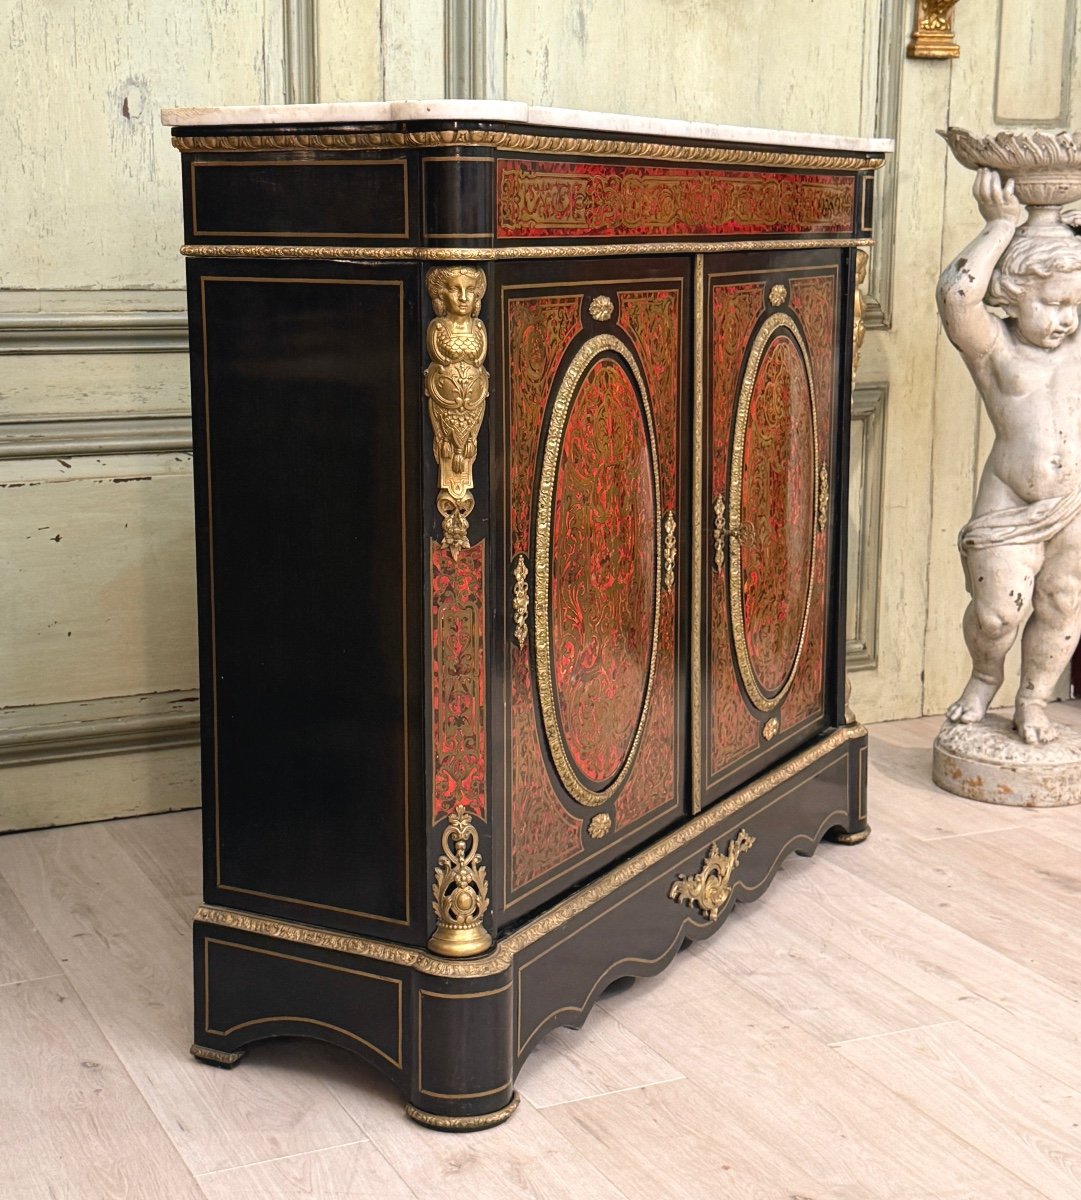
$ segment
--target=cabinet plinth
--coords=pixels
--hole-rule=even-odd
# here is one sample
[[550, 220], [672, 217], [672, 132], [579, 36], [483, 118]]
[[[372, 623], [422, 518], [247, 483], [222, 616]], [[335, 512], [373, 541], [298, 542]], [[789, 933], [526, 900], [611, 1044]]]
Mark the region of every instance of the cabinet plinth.
[[735, 903], [761, 895], [787, 853], [812, 854], [823, 836], [853, 844], [866, 836], [866, 731], [845, 719], [843, 582], [855, 249], [867, 243], [874, 149], [753, 145], [468, 119], [451, 120], [180, 126], [174, 140], [183, 157], [196, 485], [203, 727], [204, 903], [195, 917], [195, 1055], [230, 1066], [253, 1040], [313, 1036], [350, 1049], [400, 1086], [412, 1117], [442, 1130], [484, 1129], [514, 1112], [514, 1075], [538, 1041], [556, 1025], [578, 1025], [609, 982], [661, 970], [685, 942], [713, 934]]

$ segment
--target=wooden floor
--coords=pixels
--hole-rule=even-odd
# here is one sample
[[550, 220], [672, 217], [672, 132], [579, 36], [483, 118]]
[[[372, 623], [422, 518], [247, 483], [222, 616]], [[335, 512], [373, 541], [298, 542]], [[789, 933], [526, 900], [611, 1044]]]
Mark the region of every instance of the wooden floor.
[[[859, 847], [823, 846], [813, 860], [790, 859], [763, 900], [738, 909], [717, 937], [688, 949], [659, 977], [607, 993], [580, 1032], [559, 1031], [539, 1047], [519, 1079], [522, 1107], [507, 1126], [462, 1138], [412, 1125], [392, 1088], [349, 1055], [312, 1042], [261, 1043], [230, 1073], [197, 1063], [187, 1055], [190, 1025], [189, 926], [198, 898], [197, 813], [182, 813], [0, 837], [0, 1196], [5, 1200], [370, 1198], [570, 1198], [584, 1200], [725, 1197], [771, 1200], [1079, 1200], [1081, 1186], [1081, 807], [1029, 812], [965, 802], [929, 785], [929, 747], [939, 719], [881, 725], [872, 730], [870, 841]], [[1081, 727], [1081, 708], [1060, 705], [1059, 718]]]

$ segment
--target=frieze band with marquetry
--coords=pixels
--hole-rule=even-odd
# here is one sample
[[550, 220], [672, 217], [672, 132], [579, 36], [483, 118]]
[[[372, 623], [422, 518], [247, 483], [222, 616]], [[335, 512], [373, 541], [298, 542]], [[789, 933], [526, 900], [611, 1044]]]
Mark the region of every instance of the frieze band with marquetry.
[[468, 518], [474, 506], [472, 467], [477, 455], [477, 440], [484, 416], [490, 378], [483, 364], [487, 354], [487, 335], [479, 314], [486, 286], [486, 274], [477, 268], [460, 266], [429, 270], [426, 285], [436, 314], [427, 329], [427, 350], [432, 361], [425, 372], [424, 383], [434, 435], [434, 454], [439, 467], [439, 491], [436, 504], [443, 521], [443, 545], [456, 560], [461, 550], [469, 546]]

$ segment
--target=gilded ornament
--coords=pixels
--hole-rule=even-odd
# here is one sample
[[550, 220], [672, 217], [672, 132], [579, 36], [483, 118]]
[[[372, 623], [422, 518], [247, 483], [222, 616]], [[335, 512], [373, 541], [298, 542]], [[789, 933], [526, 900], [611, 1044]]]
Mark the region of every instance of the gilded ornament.
[[838, 236], [824, 239], [783, 238], [724, 240], [721, 236], [709, 240], [571, 245], [535, 245], [485, 248], [471, 247], [415, 247], [272, 245], [222, 243], [185, 244], [179, 249], [182, 256], [196, 258], [274, 259], [395, 262], [404, 261], [437, 261], [441, 262], [562, 259], [670, 254], [731, 253], [759, 250], [842, 248], [873, 245], [873, 238]]
[[602, 295], [594, 298], [589, 306], [589, 310], [590, 315], [594, 320], [604, 322], [610, 320], [614, 312], [614, 305], [611, 299], [607, 296]]
[[172, 146], [185, 153], [273, 152], [278, 151], [415, 149], [480, 146], [506, 151], [564, 156], [630, 158], [743, 166], [766, 166], [813, 170], [859, 170], [881, 168], [885, 158], [873, 156], [758, 150], [716, 146], [667, 145], [618, 139], [599, 139], [515, 133], [492, 130], [451, 129], [439, 131], [360, 133], [310, 133], [200, 136], [183, 134], [172, 137]]
[[959, 0], [916, 0], [914, 28], [906, 52], [908, 57], [937, 59], [956, 58], [960, 53], [960, 48], [954, 40], [953, 21], [953, 9]]
[[725, 540], [727, 532], [725, 523], [726, 511], [726, 504], [723, 494], [719, 493], [715, 496], [713, 504], [714, 516], [714, 570], [719, 573], [723, 572], [725, 561]]
[[524, 555], [518, 555], [513, 572], [515, 581], [512, 604], [515, 622], [515, 638], [520, 648], [525, 646], [528, 635], [528, 628], [529, 596], [527, 583], [528, 569]]
[[601, 839], [609, 833], [612, 827], [612, 820], [610, 815], [606, 813], [601, 813], [593, 817], [588, 826], [588, 830], [589, 836], [595, 839]]
[[762, 735], [765, 741], [770, 741], [776, 736], [780, 729], [780, 720], [776, 717], [772, 717], [765, 724]]
[[866, 282], [869, 262], [869, 252], [859, 247], [856, 251], [855, 279], [856, 285], [853, 306], [852, 382], [854, 386], [866, 332], [864, 316], [865, 304], [863, 286]]
[[741, 856], [753, 846], [756, 839], [741, 828], [735, 839], [729, 842], [727, 853], [721, 856], [717, 843], [712, 843], [698, 874], [690, 877], [679, 875], [669, 890], [669, 897], [678, 903], [686, 903], [690, 906], [697, 906], [709, 921], [715, 921], [731, 894], [732, 888], [731, 876]]
[[236, 1051], [223, 1051], [215, 1048], [202, 1046], [196, 1043], [190, 1047], [190, 1054], [194, 1057], [221, 1067], [232, 1067], [244, 1057], [246, 1049], [242, 1048]]
[[817, 515], [817, 525], [820, 532], [827, 528], [830, 499], [830, 491], [829, 474], [827, 466], [823, 463], [819, 469], [819, 481]]
[[456, 561], [461, 550], [468, 547], [468, 518], [474, 506], [472, 467], [477, 455], [477, 438], [482, 425], [490, 379], [483, 365], [487, 352], [487, 335], [483, 324], [478, 318], [487, 280], [483, 271], [474, 267], [456, 266], [429, 270], [426, 282], [436, 316], [428, 325], [426, 342], [431, 362], [425, 373], [424, 383], [434, 434], [433, 452], [439, 467], [439, 491], [435, 505], [443, 518], [443, 545]]
[[519, 1108], [520, 1096], [516, 1092], [508, 1104], [495, 1112], [473, 1116], [451, 1116], [426, 1112], [410, 1103], [406, 1103], [405, 1114], [415, 1121], [428, 1127], [449, 1132], [473, 1132], [493, 1127], [506, 1121]]
[[482, 923], [483, 915], [489, 906], [487, 875], [478, 850], [479, 838], [472, 822], [472, 815], [462, 805], [458, 805], [450, 817], [442, 838], [443, 853], [438, 859], [433, 887], [433, 907], [437, 920], [437, 929], [428, 942], [429, 948], [439, 954], [454, 958], [467, 957], [481, 953], [491, 947], [492, 939]]
[[788, 294], [785, 285], [778, 283], [771, 288], [769, 294], [769, 301], [772, 306], [776, 307], [784, 304]]
[[664, 571], [663, 584], [665, 591], [670, 592], [674, 589], [675, 581], [675, 568], [677, 552], [676, 531], [676, 523], [673, 512], [669, 510], [665, 515], [663, 522], [664, 539], [663, 548]]

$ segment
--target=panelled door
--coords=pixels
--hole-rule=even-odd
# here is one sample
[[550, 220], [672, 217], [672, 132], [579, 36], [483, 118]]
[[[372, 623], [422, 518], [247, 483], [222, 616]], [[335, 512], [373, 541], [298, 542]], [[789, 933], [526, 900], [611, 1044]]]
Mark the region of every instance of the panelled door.
[[501, 401], [492, 427], [506, 472], [503, 511], [493, 514], [493, 541], [504, 546], [506, 617], [502, 646], [506, 723], [505, 834], [502, 909], [513, 921], [635, 846], [686, 811], [684, 738], [689, 560], [689, 408], [691, 291], [688, 259], [518, 264], [497, 274]]
[[835, 639], [826, 598], [833, 570], [830, 524], [838, 374], [841, 368], [841, 250], [800, 255], [801, 267], [789, 267], [782, 253], [711, 256], [704, 261], [704, 471], [701, 518], [704, 534], [700, 727], [701, 777], [698, 804], [707, 805], [782, 755], [828, 721], [827, 687], [836, 685], [831, 664]]

